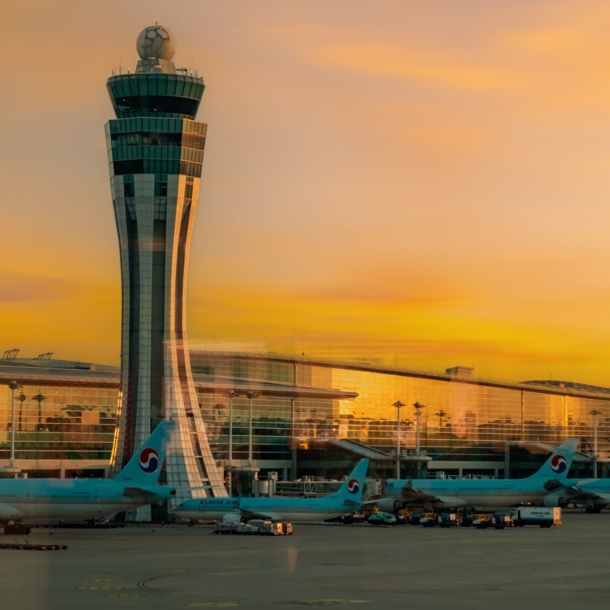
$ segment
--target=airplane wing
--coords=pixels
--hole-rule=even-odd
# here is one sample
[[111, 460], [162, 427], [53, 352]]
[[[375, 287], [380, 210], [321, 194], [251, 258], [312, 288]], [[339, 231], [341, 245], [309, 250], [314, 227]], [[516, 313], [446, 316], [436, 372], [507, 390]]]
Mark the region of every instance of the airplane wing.
[[401, 499], [405, 502], [412, 502], [428, 500], [431, 501], [439, 499], [436, 495], [430, 494], [419, 490], [413, 487], [412, 481], [408, 481], [403, 487], [401, 491]]
[[594, 491], [589, 491], [575, 486], [571, 486], [567, 487], [563, 490], [566, 496], [570, 499], [578, 500], [579, 499], [596, 499], [605, 500], [610, 502], [610, 494], [605, 493], [601, 493]]
[[282, 516], [275, 513], [269, 512], [264, 513], [262, 512], [238, 508], [243, 517], [247, 520], [259, 519], [263, 520], [278, 521], [282, 520]]

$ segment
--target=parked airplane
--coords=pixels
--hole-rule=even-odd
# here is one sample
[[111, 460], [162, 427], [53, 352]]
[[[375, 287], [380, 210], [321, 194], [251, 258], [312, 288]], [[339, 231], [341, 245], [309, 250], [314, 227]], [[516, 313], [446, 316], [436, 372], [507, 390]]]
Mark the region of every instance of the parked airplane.
[[176, 514], [186, 520], [210, 519], [223, 520], [227, 522], [238, 522], [242, 520], [261, 519], [276, 521], [286, 520], [303, 522], [320, 521], [340, 516], [358, 510], [362, 505], [362, 496], [369, 459], [365, 458], [359, 462], [338, 491], [320, 498], [254, 498], [236, 497], [223, 499], [209, 498], [188, 500], [175, 509]]
[[176, 425], [172, 422], [165, 421], [160, 424], [115, 479], [106, 480], [82, 479], [0, 479], [0, 523], [5, 524], [4, 534], [29, 534], [31, 530], [22, 523], [33, 520], [61, 520], [65, 519], [90, 520], [128, 510], [175, 496], [175, 489], [157, 485], [171, 432]]
[[565, 482], [579, 441], [576, 437], [564, 441], [536, 474], [523, 479], [434, 479], [406, 480], [388, 479], [385, 489], [386, 497], [376, 502], [379, 509], [390, 512], [409, 507], [421, 507], [433, 510], [444, 508], [473, 507], [502, 507], [530, 503], [543, 503], [545, 496], [559, 487]]
[[543, 503], [546, 506], [564, 507], [569, 503], [575, 503], [585, 505], [587, 512], [599, 513], [601, 510], [610, 506], [610, 479], [589, 479], [585, 480], [570, 481], [560, 485], [557, 491], [546, 496]]

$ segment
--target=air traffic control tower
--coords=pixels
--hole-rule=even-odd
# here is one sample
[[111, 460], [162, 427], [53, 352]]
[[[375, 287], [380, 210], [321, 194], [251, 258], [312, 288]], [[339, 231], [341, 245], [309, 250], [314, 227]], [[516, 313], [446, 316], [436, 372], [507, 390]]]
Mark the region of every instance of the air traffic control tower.
[[[213, 496], [226, 496], [223, 478], [211, 453], [192, 378], [189, 354], [186, 343], [186, 288], [190, 246], [198, 199], [207, 125], [194, 120], [204, 91], [203, 79], [173, 65], [174, 39], [164, 27], [156, 25], [143, 30], [137, 40], [138, 61], [135, 73], [115, 74], [108, 79], [107, 86], [117, 119], [108, 121], [105, 127], [112, 197], [119, 239], [122, 282], [121, 404], [111, 463], [114, 472], [119, 471], [146, 439], [159, 421], [168, 416], [178, 421], [166, 462], [167, 483], [180, 488], [200, 488], [192, 492], [178, 492], [177, 498], [206, 496], [205, 486]], [[150, 519], [150, 506], [138, 510], [137, 520]]]

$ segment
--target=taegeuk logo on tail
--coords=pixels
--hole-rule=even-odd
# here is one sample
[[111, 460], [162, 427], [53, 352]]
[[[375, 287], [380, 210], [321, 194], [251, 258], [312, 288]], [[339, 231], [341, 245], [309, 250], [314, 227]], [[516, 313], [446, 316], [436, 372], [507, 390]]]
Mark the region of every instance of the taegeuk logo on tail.
[[567, 460], [564, 456], [560, 455], [555, 455], [551, 460], [551, 468], [554, 473], [559, 474], [566, 472], [568, 465]]
[[360, 489], [360, 484], [357, 479], [351, 479], [347, 484], [347, 491], [352, 494], [357, 494]]
[[150, 448], [146, 448], [140, 453], [139, 460], [139, 464], [142, 470], [146, 473], [153, 473], [159, 468], [160, 464], [160, 458], [158, 453], [154, 449]]

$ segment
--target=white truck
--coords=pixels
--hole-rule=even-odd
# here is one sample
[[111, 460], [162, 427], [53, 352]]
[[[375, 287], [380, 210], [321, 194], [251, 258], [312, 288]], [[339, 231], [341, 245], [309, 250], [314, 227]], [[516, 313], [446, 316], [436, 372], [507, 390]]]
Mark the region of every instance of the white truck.
[[526, 525], [536, 525], [549, 528], [554, 525], [557, 526], [561, 525], [561, 508], [555, 507], [531, 507], [518, 507], [511, 512], [511, 517], [515, 526], [522, 527]]

